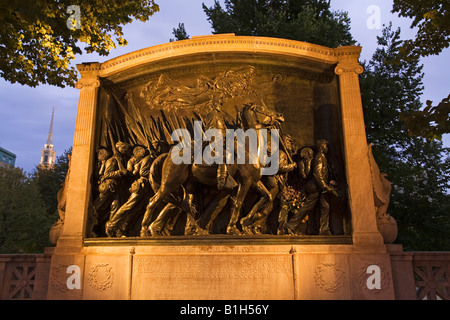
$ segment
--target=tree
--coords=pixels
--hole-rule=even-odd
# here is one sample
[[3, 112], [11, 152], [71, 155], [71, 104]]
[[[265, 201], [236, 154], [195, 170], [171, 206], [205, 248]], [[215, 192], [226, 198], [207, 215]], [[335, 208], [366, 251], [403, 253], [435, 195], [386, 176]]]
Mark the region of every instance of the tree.
[[437, 106], [433, 106], [433, 101], [427, 100], [427, 106], [422, 110], [402, 114], [400, 119], [405, 122], [408, 127], [410, 135], [420, 136], [429, 139], [436, 139], [441, 140], [443, 134], [450, 133], [450, 94], [448, 97], [443, 99]]
[[36, 183], [19, 168], [0, 168], [0, 253], [32, 253], [43, 252], [44, 247], [50, 245], [48, 235], [49, 230], [53, 222], [57, 220], [57, 215], [48, 215], [42, 200]]
[[175, 39], [170, 39], [170, 42], [182, 40], [190, 39], [190, 35], [188, 35], [185, 29], [184, 23], [179, 23], [178, 28], [173, 28], [173, 30], [172, 32], [175, 37]]
[[203, 4], [203, 8], [215, 33], [235, 33], [236, 35], [259, 36], [277, 37], [303, 41], [331, 47], [354, 44], [355, 42], [350, 33], [350, 20], [346, 12], [340, 12], [332, 11], [330, 7], [330, 1], [320, 0], [301, 0], [297, 1], [281, 0], [224, 0], [225, 8], [216, 0], [213, 6], [209, 8]]
[[54, 166], [49, 168], [38, 166], [34, 172], [30, 174], [26, 174], [22, 170], [17, 168], [7, 169], [0, 169], [0, 253], [32, 253], [43, 252], [44, 248], [50, 245], [49, 238], [49, 231], [51, 226], [59, 217], [57, 209], [57, 195], [65, 178], [69, 165], [70, 148], [57, 158]]
[[65, 180], [69, 165], [69, 157], [72, 151], [72, 148], [67, 149], [62, 155], [57, 157], [54, 166], [48, 167], [37, 166], [31, 176], [37, 186], [44, 204], [46, 208], [47, 214], [51, 215], [57, 212], [57, 194]]
[[411, 28], [418, 27], [418, 31], [415, 39], [405, 41], [401, 49], [402, 56], [411, 56], [415, 57], [420, 56], [437, 55], [444, 49], [449, 47], [450, 39], [450, 4], [448, 1], [436, 0], [394, 0], [392, 13], [398, 13], [400, 17], [405, 17], [412, 18]]
[[[415, 39], [405, 40], [402, 46], [400, 58], [407, 60], [439, 54], [450, 45], [450, 4], [448, 1], [436, 0], [394, 0], [394, 3], [392, 12], [398, 13], [400, 17], [405, 17], [412, 18], [411, 28], [417, 27], [418, 29]], [[402, 118], [408, 126], [410, 134], [424, 137], [430, 139], [441, 139], [443, 134], [450, 133], [450, 95], [443, 99], [437, 106], [433, 106], [431, 101], [427, 101], [427, 107], [423, 110], [418, 110], [410, 114], [403, 114]]]
[[88, 53], [96, 52], [101, 55], [107, 55], [111, 49], [116, 47], [116, 42], [121, 46], [127, 45], [127, 41], [123, 38], [122, 25], [132, 22], [133, 18], [143, 21], [147, 21], [151, 15], [159, 10], [158, 5], [152, 0], [105, 1], [97, 0], [36, 0], [31, 2], [27, 0], [2, 0], [0, 4], [0, 69], [0, 76], [12, 83], [17, 83], [34, 87], [40, 84], [48, 84], [63, 87], [67, 85], [74, 86], [77, 79], [77, 73], [74, 67], [69, 67], [70, 61], [74, 59], [76, 54], [82, 54], [83, 50], [81, 43], [85, 44], [84, 51]]
[[393, 186], [389, 212], [397, 221], [399, 228], [398, 241], [404, 245], [406, 249], [423, 250], [450, 250], [448, 232], [450, 225], [450, 196], [448, 192], [450, 188], [450, 164], [449, 149], [444, 147], [440, 141], [428, 141], [423, 138], [409, 135], [407, 126], [400, 119], [401, 114], [415, 112], [421, 108], [420, 97], [423, 91], [422, 66], [417, 58], [406, 61], [399, 58], [403, 43], [400, 39], [400, 29], [393, 31], [391, 25], [383, 29], [382, 36], [378, 38], [378, 47], [370, 61], [364, 64], [365, 71], [360, 77], [362, 98], [368, 141], [374, 143], [373, 154], [382, 172], [386, 173]]

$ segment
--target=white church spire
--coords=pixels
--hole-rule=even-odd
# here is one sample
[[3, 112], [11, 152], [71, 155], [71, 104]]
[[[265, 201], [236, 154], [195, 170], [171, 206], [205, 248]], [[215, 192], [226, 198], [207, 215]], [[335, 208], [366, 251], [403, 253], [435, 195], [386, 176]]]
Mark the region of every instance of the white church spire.
[[55, 162], [55, 159], [56, 153], [53, 149], [54, 145], [53, 144], [53, 133], [54, 113], [55, 107], [53, 107], [51, 121], [46, 144], [45, 143], [44, 148], [41, 152], [41, 156], [40, 165], [43, 166], [53, 166]]

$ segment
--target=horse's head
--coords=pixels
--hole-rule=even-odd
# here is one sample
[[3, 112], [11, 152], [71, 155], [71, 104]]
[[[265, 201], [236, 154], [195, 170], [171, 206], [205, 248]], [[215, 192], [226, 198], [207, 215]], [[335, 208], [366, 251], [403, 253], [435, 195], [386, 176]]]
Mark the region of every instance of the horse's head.
[[270, 110], [264, 106], [252, 103], [245, 105], [241, 113], [244, 127], [249, 128], [253, 128], [270, 127], [284, 122], [284, 116], [280, 113]]
[[284, 122], [284, 117], [282, 113], [280, 113], [269, 111], [262, 123], [267, 126], [272, 126], [276, 124], [280, 124]]

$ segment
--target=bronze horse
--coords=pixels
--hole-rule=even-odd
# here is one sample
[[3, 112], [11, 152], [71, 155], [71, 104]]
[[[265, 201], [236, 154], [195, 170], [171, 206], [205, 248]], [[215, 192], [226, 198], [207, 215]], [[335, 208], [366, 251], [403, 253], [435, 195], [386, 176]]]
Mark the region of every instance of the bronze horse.
[[[179, 199], [175, 201], [173, 195], [184, 189], [185, 193], [184, 198], [189, 203], [187, 212], [189, 221], [194, 224], [197, 229], [201, 229], [196, 223], [193, 217], [192, 206], [192, 193], [189, 187], [191, 178], [194, 182], [213, 187], [217, 187], [217, 164], [208, 165], [198, 164], [175, 164], [172, 158], [172, 153], [170, 152], [162, 157], [159, 161], [155, 161], [155, 165], [163, 163], [159, 170], [151, 170], [151, 174], [159, 176], [150, 178], [158, 181], [159, 188], [155, 189], [155, 194], [150, 200], [142, 221], [142, 227], [140, 233], [141, 237], [161, 235], [161, 222], [168, 217], [169, 207], [181, 207]], [[237, 190], [226, 232], [232, 235], [241, 235], [237, 225], [243, 202], [250, 188], [254, 190], [272, 202], [272, 196], [261, 181], [261, 165], [259, 160], [252, 164], [247, 161], [252, 156], [246, 148], [246, 160], [244, 164], [237, 164], [235, 160], [233, 164], [228, 164], [228, 175], [232, 177], [237, 184]], [[275, 125], [285, 121], [282, 115], [255, 104], [245, 105], [240, 115], [243, 129], [254, 129], [258, 132], [261, 129], [271, 128]], [[169, 203], [158, 215], [155, 221], [150, 224], [154, 211], [164, 202]], [[200, 230], [200, 234], [207, 234], [206, 230]]]

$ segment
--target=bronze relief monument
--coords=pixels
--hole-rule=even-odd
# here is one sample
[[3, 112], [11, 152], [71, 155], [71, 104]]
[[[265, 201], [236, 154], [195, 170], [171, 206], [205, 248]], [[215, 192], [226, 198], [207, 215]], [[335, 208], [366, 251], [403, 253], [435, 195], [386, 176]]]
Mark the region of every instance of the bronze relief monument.
[[[141, 85], [126, 86], [121, 83], [108, 83], [101, 94], [98, 141], [96, 145], [98, 163], [92, 184], [92, 199], [88, 237], [138, 237], [217, 234], [244, 235], [270, 234], [277, 235], [320, 234], [316, 226], [315, 201], [303, 206], [307, 199], [320, 197], [320, 203], [329, 207], [330, 194], [335, 196], [332, 213], [334, 234], [344, 234], [343, 221], [349, 213], [345, 198], [341, 198], [329, 183], [328, 176], [337, 177], [332, 182], [345, 180], [342, 161], [341, 128], [337, 125], [314, 132], [315, 116], [320, 120], [331, 124], [337, 121], [337, 101], [321, 114], [314, 107], [314, 97], [306, 97], [312, 100], [286, 120], [283, 112], [288, 104], [293, 111], [309, 90], [303, 90], [296, 99], [283, 95], [294, 85], [300, 87], [309, 85], [300, 79], [290, 79], [283, 69], [267, 71], [254, 60], [252, 66], [233, 66], [231, 59], [227, 58], [228, 63], [220, 67], [203, 65], [202, 72], [183, 72], [183, 79], [175, 80], [169, 75], [158, 72]], [[304, 177], [299, 172], [299, 153], [303, 148], [316, 149], [314, 160], [301, 170], [311, 172]], [[325, 154], [314, 146], [314, 140], [328, 144], [322, 137], [333, 141], [332, 150], [333, 166], [328, 165]], [[328, 208], [322, 213], [322, 223], [327, 226], [320, 233], [330, 235]], [[330, 84], [332, 76], [307, 80], [322, 85]], [[307, 190], [306, 183], [313, 184], [315, 179], [320, 184], [313, 190]], [[296, 131], [286, 128], [290, 121], [300, 126]], [[287, 190], [295, 190], [299, 199], [291, 198]], [[307, 217], [303, 231], [297, 231]], [[300, 207], [309, 209], [300, 212]], [[341, 187], [344, 194], [344, 183]]]
[[[363, 68], [357, 63], [361, 47], [327, 48], [307, 43], [275, 38], [243, 37], [227, 34], [194, 38], [144, 49], [101, 63], [78, 64], [80, 96], [69, 179], [64, 190], [64, 212], [58, 224], [62, 229], [53, 253], [48, 298], [89, 299], [238, 299], [389, 298], [393, 295], [392, 283], [386, 280], [382, 288], [372, 290], [359, 286], [362, 270], [376, 263], [385, 280], [390, 278], [390, 262], [382, 236], [378, 230], [372, 173], [363, 120], [358, 78]], [[66, 289], [62, 284], [68, 276], [59, 272], [70, 266], [79, 266], [81, 289]], [[109, 279], [107, 284], [98, 289], [100, 279]]]

